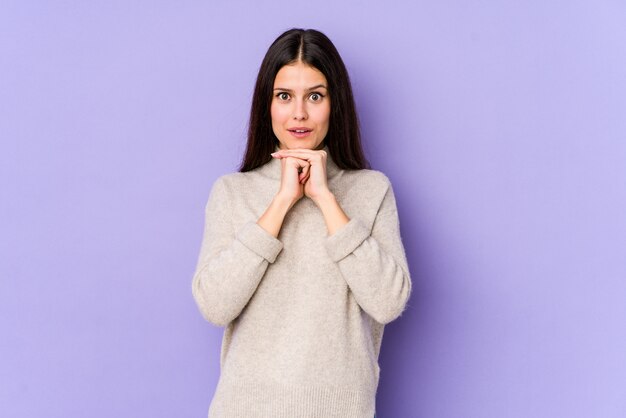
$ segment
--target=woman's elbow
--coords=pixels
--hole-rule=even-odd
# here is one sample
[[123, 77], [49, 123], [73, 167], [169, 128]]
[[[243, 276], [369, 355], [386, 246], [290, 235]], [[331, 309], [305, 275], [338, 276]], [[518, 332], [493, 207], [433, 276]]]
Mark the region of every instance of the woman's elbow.
[[381, 309], [376, 309], [372, 314], [373, 319], [382, 324], [388, 324], [401, 316], [406, 309], [411, 293], [411, 280], [409, 275], [403, 272], [400, 289], [393, 293], [388, 300], [387, 303], [383, 303], [378, 305]]
[[220, 296], [206, 288], [202, 284], [200, 276], [198, 275], [194, 277], [192, 284], [192, 294], [198, 308], [202, 316], [207, 322], [220, 327], [226, 327], [237, 315], [232, 313], [220, 303]]

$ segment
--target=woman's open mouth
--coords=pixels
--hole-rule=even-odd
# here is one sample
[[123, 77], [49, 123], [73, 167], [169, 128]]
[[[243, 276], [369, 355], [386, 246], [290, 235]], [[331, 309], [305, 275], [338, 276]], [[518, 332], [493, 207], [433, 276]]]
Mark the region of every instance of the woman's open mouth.
[[312, 130], [304, 128], [305, 129], [288, 129], [288, 130], [294, 137], [299, 138], [304, 138], [310, 135], [310, 134]]

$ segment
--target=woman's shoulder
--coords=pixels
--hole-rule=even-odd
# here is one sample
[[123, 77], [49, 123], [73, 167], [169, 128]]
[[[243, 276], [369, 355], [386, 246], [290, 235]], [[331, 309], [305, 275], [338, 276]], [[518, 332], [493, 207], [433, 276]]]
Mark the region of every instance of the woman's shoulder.
[[379, 170], [373, 169], [360, 169], [358, 170], [346, 170], [345, 172], [352, 182], [353, 181], [371, 186], [387, 187], [391, 186], [391, 182], [388, 176], [383, 172]]
[[388, 176], [384, 172], [374, 169], [360, 169], [358, 170], [346, 170], [339, 183], [334, 183], [334, 190], [346, 199], [354, 201], [366, 201], [370, 204], [376, 202], [381, 202], [387, 194], [391, 188], [391, 183]]
[[237, 199], [243, 196], [265, 196], [275, 191], [276, 186], [280, 180], [276, 180], [259, 174], [253, 171], [246, 172], [231, 172], [219, 175], [214, 181], [213, 188], [232, 199]]
[[225, 187], [231, 187], [239, 185], [241, 183], [249, 180], [249, 175], [245, 172], [231, 172], [225, 173], [220, 175], [215, 179], [214, 184], [219, 185]]

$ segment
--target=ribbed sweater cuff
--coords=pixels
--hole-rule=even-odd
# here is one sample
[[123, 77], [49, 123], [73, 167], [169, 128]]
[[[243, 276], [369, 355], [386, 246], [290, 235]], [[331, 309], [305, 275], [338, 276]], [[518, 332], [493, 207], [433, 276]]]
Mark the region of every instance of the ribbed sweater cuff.
[[366, 226], [357, 218], [351, 218], [349, 222], [341, 227], [325, 240], [324, 244], [331, 259], [336, 263], [354, 251], [370, 234], [370, 232]]
[[236, 238], [248, 248], [268, 261], [268, 262], [273, 263], [283, 247], [283, 243], [264, 229], [254, 221], [248, 221], [237, 231]]

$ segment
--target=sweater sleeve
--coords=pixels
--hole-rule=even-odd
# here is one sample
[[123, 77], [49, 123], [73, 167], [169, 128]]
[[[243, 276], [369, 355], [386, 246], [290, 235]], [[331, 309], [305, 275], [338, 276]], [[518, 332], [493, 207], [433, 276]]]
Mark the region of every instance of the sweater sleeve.
[[205, 210], [205, 220], [203, 237], [197, 264], [192, 281], [192, 291], [193, 297], [201, 313], [206, 320], [218, 326], [225, 326], [238, 316], [251, 298], [267, 269], [269, 264], [274, 262], [283, 247], [282, 242], [258, 225], [255, 220], [250, 220], [237, 227], [233, 226], [231, 204], [223, 178], [219, 177], [213, 185]]
[[326, 238], [325, 245], [328, 254], [338, 265], [340, 271], [358, 303], [373, 319], [382, 324], [389, 323], [401, 315], [410, 296], [412, 285], [404, 248], [402, 243], [396, 201], [391, 183], [387, 180], [387, 189], [376, 216], [371, 232], [358, 217], [352, 217], [349, 222]]

